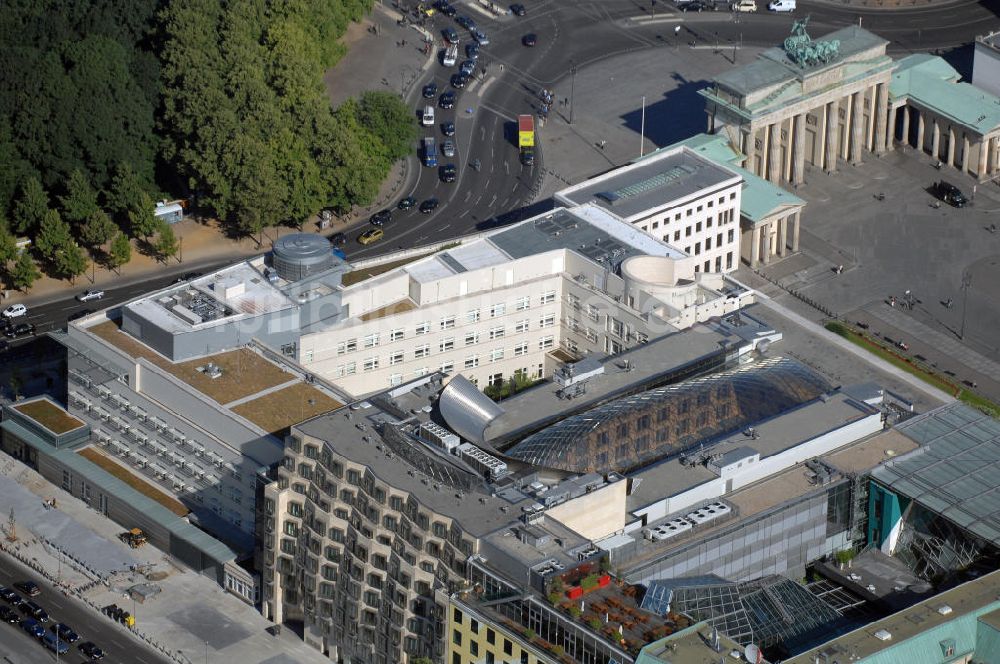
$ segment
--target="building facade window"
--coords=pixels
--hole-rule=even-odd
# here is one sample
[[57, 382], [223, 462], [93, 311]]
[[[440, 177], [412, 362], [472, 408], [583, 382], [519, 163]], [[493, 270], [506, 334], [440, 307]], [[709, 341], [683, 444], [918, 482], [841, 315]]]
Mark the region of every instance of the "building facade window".
[[379, 368], [379, 357], [370, 357], [363, 360], [363, 371], [372, 371]]
[[542, 294], [540, 300], [540, 304], [543, 305], [550, 304], [554, 302], [556, 297], [556, 291], [549, 291]]
[[554, 345], [554, 338], [552, 335], [548, 335], [541, 338], [538, 344], [541, 350], [552, 348]]
[[464, 368], [468, 369], [478, 367], [479, 365], [479, 360], [478, 355], [472, 355], [465, 358], [464, 364]]
[[522, 311], [527, 310], [530, 306], [530, 299], [527, 295], [519, 298], [515, 301], [515, 311]]
[[490, 316], [494, 318], [504, 315], [506, 311], [506, 307], [505, 303], [499, 303], [492, 306], [490, 310]]
[[522, 356], [528, 354], [528, 342], [521, 342], [514, 347], [514, 356]]
[[414, 333], [417, 335], [423, 335], [429, 333], [430, 329], [430, 322], [421, 322], [423, 323], [418, 323], [415, 327]]

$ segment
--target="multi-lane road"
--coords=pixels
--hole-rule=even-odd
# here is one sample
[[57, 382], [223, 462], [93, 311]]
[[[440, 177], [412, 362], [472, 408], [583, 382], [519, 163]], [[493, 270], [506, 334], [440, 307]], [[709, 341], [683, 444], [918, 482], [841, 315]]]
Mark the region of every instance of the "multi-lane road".
[[[436, 122], [454, 121], [458, 151], [455, 159], [441, 159], [439, 163], [454, 162], [460, 171], [456, 183], [440, 183], [436, 169], [422, 167], [416, 155], [411, 158], [411, 179], [399, 197], [438, 198], [442, 205], [429, 216], [414, 210], [395, 214], [396, 221], [385, 229], [385, 240], [363, 248], [355, 243], [358, 230], [351, 234], [347, 250], [350, 257], [367, 257], [400, 247], [418, 246], [522, 218], [538, 209], [529, 207], [544, 167], [544, 127], [540, 131], [542, 150], [533, 168], [520, 165], [512, 134], [517, 114], [539, 112], [539, 90], [557, 88], [565, 91], [573, 69], [633, 50], [663, 48], [664, 66], [669, 67], [672, 49], [712, 45], [775, 46], [788, 36], [793, 21], [809, 16], [809, 30], [816, 36], [856, 23], [890, 40], [890, 52], [897, 55], [920, 50], [943, 49], [966, 43], [994, 27], [998, 16], [990, 4], [963, 1], [887, 11], [859, 9], [835, 3], [799, 0], [797, 12], [782, 15], [764, 11], [766, 0], [761, 0], [758, 13], [737, 14], [727, 11], [681, 12], [671, 1], [605, 0], [598, 2], [547, 0], [526, 3], [527, 16], [489, 17], [469, 2], [452, 2], [460, 15], [469, 16], [491, 41], [481, 51], [477, 80], [465, 89], [455, 91], [458, 98], [452, 111], [438, 108]], [[449, 78], [459, 67], [443, 67], [439, 56], [423, 78], [416, 82], [408, 99], [416, 110], [427, 102], [419, 96], [423, 84], [434, 81], [441, 92], [450, 89]], [[438, 13], [427, 21], [426, 27], [436, 38], [436, 47], [443, 48], [443, 29], [454, 28], [460, 37], [459, 63], [472, 36], [453, 19]], [[556, 101], [550, 112], [550, 121], [566, 122], [570, 109]], [[529, 49], [522, 44], [524, 34], [537, 34], [537, 45]], [[444, 139], [437, 125], [421, 133]], [[478, 172], [468, 166], [477, 159], [483, 166]], [[587, 109], [575, 108], [576, 115]]]
[[[59, 656], [58, 661], [70, 663], [86, 662], [91, 661], [77, 650], [77, 645], [90, 640], [98, 645], [106, 654], [102, 662], [113, 664], [168, 664], [169, 660], [125, 632], [125, 628], [113, 623], [77, 599], [65, 596], [51, 585], [34, 574], [29, 574], [25, 566], [3, 554], [0, 558], [0, 585], [12, 588], [14, 583], [28, 579], [35, 581], [43, 591], [40, 595], [32, 599], [49, 614], [49, 622], [44, 625], [47, 631], [51, 624], [63, 622], [72, 627], [80, 636], [80, 640], [70, 648], [69, 653]], [[56, 661], [55, 655], [21, 629], [19, 625], [0, 623], [0, 660], [6, 664], [25, 664], [46, 663]]]

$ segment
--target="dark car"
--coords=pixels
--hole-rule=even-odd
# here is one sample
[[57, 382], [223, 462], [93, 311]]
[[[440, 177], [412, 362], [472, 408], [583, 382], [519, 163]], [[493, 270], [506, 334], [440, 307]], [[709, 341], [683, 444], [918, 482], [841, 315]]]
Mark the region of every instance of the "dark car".
[[392, 212], [388, 208], [372, 214], [369, 220], [370, 224], [376, 227], [381, 227], [389, 224], [392, 220]]
[[15, 583], [14, 587], [29, 597], [35, 597], [41, 594], [41, 588], [33, 581], [28, 580]]
[[50, 630], [62, 640], [68, 643], [74, 643], [79, 640], [79, 636], [71, 627], [64, 623], [58, 623], [51, 626]]
[[457, 15], [457, 11], [452, 5], [447, 5], [440, 10], [442, 14], [448, 17], [452, 18]]
[[88, 641], [83, 643], [78, 647], [79, 651], [92, 660], [98, 660], [103, 659], [105, 655], [104, 651], [92, 642]]
[[480, 49], [480, 45], [475, 42], [471, 42], [466, 45], [465, 49], [466, 57], [474, 61], [478, 59]]
[[427, 84], [423, 87], [422, 94], [423, 98], [430, 99], [436, 96], [438, 92], [438, 87], [435, 81]]
[[456, 19], [456, 23], [457, 23], [464, 28], [470, 31], [475, 30], [475, 22], [471, 18], [464, 16], [458, 16]]
[[9, 602], [19, 599], [18, 594], [13, 590], [9, 588], [0, 586], [0, 599]]
[[430, 198], [423, 201], [420, 205], [420, 212], [427, 214], [432, 212], [438, 208], [439, 202], [437, 198]]
[[475, 70], [476, 66], [476, 62], [470, 59], [462, 62], [460, 66], [460, 74], [471, 77]]
[[7, 623], [13, 624], [18, 622], [19, 620], [17, 613], [9, 606], [4, 605], [0, 605], [0, 620]]
[[455, 126], [454, 122], [449, 122], [441, 123], [441, 131], [444, 136], [451, 137], [455, 135]]
[[396, 207], [400, 210], [408, 210], [412, 208], [416, 205], [416, 199], [412, 195], [400, 200]]
[[701, 12], [705, 10], [714, 10], [714, 5], [707, 2], [703, 2], [702, 0], [692, 0], [689, 2], [679, 5], [679, 7], [683, 12], [694, 11]]
[[457, 33], [454, 28], [449, 27], [442, 30], [442, 34], [444, 38], [448, 43], [452, 44], [456, 44], [460, 41]]
[[439, 176], [442, 182], [449, 183], [455, 182], [457, 175], [457, 169], [455, 164], [447, 164], [440, 167], [439, 172]]
[[450, 80], [450, 84], [455, 88], [459, 89], [464, 88], [468, 81], [467, 77], [461, 74], [453, 74]]
[[20, 323], [7, 330], [6, 335], [9, 338], [14, 339], [31, 334], [32, 335], [35, 333], [36, 329], [34, 324]]
[[341, 246], [347, 243], [347, 237], [345, 233], [341, 232], [338, 232], [333, 234], [330, 238], [330, 242], [335, 246]]
[[522, 44], [527, 47], [532, 47], [536, 46], [537, 42], [537, 37], [534, 33], [530, 33], [525, 35], [522, 39]]
[[446, 91], [440, 96], [439, 100], [439, 104], [441, 108], [446, 109], [450, 109], [454, 107], [456, 96], [453, 91]]
[[957, 208], [965, 207], [968, 203], [968, 199], [964, 195], [956, 186], [944, 181], [939, 181], [932, 186], [934, 195], [944, 202]]
[[44, 629], [38, 621], [33, 618], [27, 618], [20, 621], [20, 625], [24, 631], [34, 637], [39, 639], [43, 637], [45, 633]]
[[515, 16], [522, 17], [526, 15], [526, 10], [523, 4], [513, 4], [509, 6], [511, 11]]
[[32, 601], [27, 601], [18, 608], [22, 613], [27, 614], [41, 623], [47, 622], [49, 617], [46, 611], [39, 605]]

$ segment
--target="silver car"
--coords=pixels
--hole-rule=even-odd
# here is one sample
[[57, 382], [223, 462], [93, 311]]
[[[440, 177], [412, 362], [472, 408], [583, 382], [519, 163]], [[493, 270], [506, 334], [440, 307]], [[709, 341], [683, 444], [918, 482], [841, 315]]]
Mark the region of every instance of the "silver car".
[[105, 294], [103, 290], [90, 289], [80, 294], [75, 298], [81, 302], [86, 302], [94, 300], [99, 300], [103, 298]]
[[454, 157], [456, 152], [456, 148], [454, 142], [450, 140], [444, 140], [441, 145], [441, 149], [444, 156], [449, 158]]

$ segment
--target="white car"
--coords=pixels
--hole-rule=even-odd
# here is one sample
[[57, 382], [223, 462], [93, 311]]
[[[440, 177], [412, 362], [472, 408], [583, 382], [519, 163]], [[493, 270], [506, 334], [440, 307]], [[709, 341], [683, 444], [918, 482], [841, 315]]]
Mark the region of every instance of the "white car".
[[757, 5], [755, 0], [738, 0], [731, 5], [732, 10], [738, 12], [757, 12]]
[[2, 312], [3, 317], [11, 319], [21, 317], [26, 315], [28, 310], [26, 306], [22, 304], [15, 304], [9, 306], [5, 309]]
[[90, 289], [76, 296], [76, 299], [80, 302], [86, 302], [94, 300], [99, 300], [103, 298], [105, 294], [103, 290]]
[[773, 12], [793, 12], [796, 8], [796, 0], [774, 0], [768, 5], [768, 9]]

